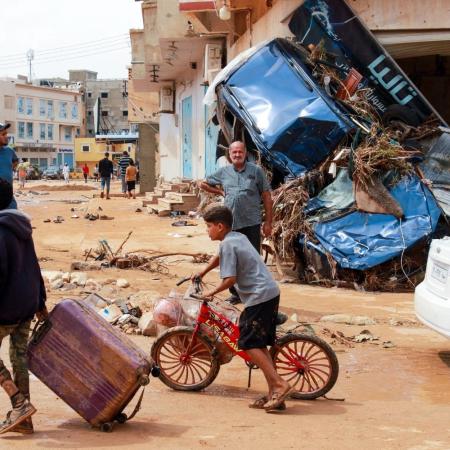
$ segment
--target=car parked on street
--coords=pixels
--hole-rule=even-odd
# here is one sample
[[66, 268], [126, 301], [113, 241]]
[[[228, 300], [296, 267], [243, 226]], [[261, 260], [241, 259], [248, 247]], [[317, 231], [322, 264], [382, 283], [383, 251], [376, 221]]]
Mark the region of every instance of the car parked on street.
[[417, 286], [415, 292], [415, 312], [420, 321], [427, 326], [450, 339], [450, 237], [445, 238], [433, 240], [430, 248], [425, 278], [424, 281]]
[[43, 179], [61, 179], [62, 177], [62, 170], [57, 166], [49, 166], [43, 171], [42, 176]]

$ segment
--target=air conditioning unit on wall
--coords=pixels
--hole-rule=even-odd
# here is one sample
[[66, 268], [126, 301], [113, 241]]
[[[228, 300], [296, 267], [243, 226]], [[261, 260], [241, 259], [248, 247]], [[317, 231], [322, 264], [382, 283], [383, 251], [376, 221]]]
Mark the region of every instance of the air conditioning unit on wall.
[[174, 90], [172, 86], [165, 86], [160, 89], [160, 111], [158, 112], [167, 113], [174, 113]]
[[215, 77], [220, 71], [222, 67], [222, 44], [206, 44], [205, 48], [204, 69], [204, 82], [210, 84], [211, 84]]

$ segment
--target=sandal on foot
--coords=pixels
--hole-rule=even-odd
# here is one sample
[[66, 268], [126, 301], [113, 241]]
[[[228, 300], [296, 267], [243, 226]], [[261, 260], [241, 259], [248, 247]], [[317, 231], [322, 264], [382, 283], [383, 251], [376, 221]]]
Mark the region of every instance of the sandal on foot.
[[[258, 409], [264, 409], [264, 405], [269, 401], [268, 396], [263, 395], [265, 396], [258, 397], [253, 403], [249, 404], [249, 408]], [[278, 410], [284, 410], [286, 409], [286, 405], [284, 401], [275, 409]]]
[[288, 386], [284, 391], [280, 392], [275, 392], [273, 393], [271, 398], [268, 402], [264, 404], [264, 409], [268, 412], [272, 411], [277, 410], [280, 405], [284, 403], [284, 401], [295, 389], [294, 387]]

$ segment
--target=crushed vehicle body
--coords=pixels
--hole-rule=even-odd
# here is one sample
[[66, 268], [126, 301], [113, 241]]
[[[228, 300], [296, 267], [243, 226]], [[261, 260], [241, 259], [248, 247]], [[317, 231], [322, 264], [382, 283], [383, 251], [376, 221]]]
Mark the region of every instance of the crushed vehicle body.
[[315, 166], [328, 156], [352, 127], [352, 123], [346, 118], [337, 104], [329, 99], [325, 92], [314, 80], [308, 67], [301, 61], [299, 49], [285, 39], [274, 39], [254, 54], [222, 83], [218, 85], [216, 91], [218, 100], [217, 117], [228, 142], [241, 138], [240, 134], [244, 126], [256, 147], [272, 166], [286, 176], [299, 176]]
[[213, 96], [217, 102], [216, 114], [224, 144], [239, 139], [259, 155], [257, 159], [269, 174], [274, 190], [274, 233], [272, 237], [277, 258], [295, 263], [307, 282], [339, 285], [356, 284], [368, 289], [411, 289], [424, 273], [430, 239], [449, 233], [447, 217], [450, 207], [450, 182], [449, 168], [450, 136], [447, 124], [343, 0], [306, 0], [293, 14], [289, 27], [296, 38], [292, 40], [278, 38], [262, 43], [234, 59], [216, 78], [206, 94], [205, 102], [210, 104]]

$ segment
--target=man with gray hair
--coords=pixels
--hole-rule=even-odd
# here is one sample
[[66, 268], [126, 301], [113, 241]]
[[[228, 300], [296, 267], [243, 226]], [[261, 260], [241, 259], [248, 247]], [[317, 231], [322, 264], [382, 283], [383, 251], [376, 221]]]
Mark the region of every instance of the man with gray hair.
[[[207, 178], [199, 186], [207, 192], [224, 196], [224, 204], [231, 209], [233, 216], [233, 223], [232, 230], [244, 234], [259, 253], [261, 244], [261, 228], [264, 236], [269, 237], [272, 232], [272, 200], [268, 181], [261, 167], [247, 161], [247, 153], [244, 143], [240, 141], [234, 141], [229, 148], [229, 156], [232, 164], [221, 168]], [[233, 304], [240, 302], [236, 292], [233, 287], [230, 291], [233, 295], [228, 301]], [[264, 207], [264, 222], [262, 222], [261, 211], [261, 202]]]

